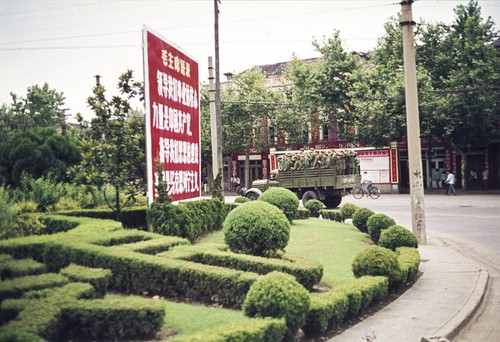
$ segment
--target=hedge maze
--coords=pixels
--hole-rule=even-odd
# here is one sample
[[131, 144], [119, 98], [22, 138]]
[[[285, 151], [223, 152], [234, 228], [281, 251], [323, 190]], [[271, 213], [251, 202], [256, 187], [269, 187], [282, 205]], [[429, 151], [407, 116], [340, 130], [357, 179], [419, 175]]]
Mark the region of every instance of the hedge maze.
[[[250, 286], [267, 273], [278, 270], [292, 275], [309, 291], [323, 276], [323, 266], [315, 261], [289, 258], [273, 259], [232, 253], [223, 245], [192, 245], [187, 239], [157, 234], [134, 229], [123, 229], [121, 223], [109, 220], [50, 215], [45, 221], [56, 234], [33, 236], [0, 241], [0, 341], [65, 341], [74, 339], [101, 340], [147, 340], [155, 337], [168, 317], [163, 300], [152, 298], [157, 296], [177, 300], [216, 305], [240, 310]], [[388, 290], [387, 277], [361, 277], [349, 287], [336, 289], [326, 293], [311, 293], [311, 305], [304, 330], [307, 336], [318, 336], [386, 295]], [[224, 326], [197, 335], [178, 337], [174, 341], [218, 341], [229, 340], [280, 341], [287, 330], [283, 319], [254, 319], [242, 326]], [[415, 275], [415, 255], [403, 250], [401, 254], [408, 269], [412, 270], [405, 279]]]

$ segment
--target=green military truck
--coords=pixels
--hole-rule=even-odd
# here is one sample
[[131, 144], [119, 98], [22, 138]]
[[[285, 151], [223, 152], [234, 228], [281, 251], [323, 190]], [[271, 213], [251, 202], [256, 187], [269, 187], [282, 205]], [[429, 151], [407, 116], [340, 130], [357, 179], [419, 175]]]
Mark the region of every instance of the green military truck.
[[257, 180], [252, 183], [252, 188], [246, 191], [245, 196], [251, 200], [255, 200], [266, 190], [271, 187], [281, 187], [289, 189], [296, 194], [298, 198], [302, 200], [303, 207], [310, 199], [316, 199], [322, 201], [327, 208], [334, 208], [340, 205], [343, 196], [349, 193], [352, 189], [360, 187], [361, 178], [361, 174], [337, 175], [335, 168], [309, 168], [307, 169], [297, 170], [273, 171], [271, 179]]

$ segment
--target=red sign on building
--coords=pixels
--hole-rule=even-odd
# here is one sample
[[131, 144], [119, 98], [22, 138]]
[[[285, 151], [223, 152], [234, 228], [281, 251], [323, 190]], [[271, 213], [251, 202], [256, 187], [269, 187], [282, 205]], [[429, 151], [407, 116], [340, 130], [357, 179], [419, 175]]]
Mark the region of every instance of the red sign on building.
[[163, 179], [169, 184], [169, 195], [175, 201], [200, 197], [200, 140], [199, 89], [199, 82], [198, 63], [177, 47], [144, 26], [143, 32], [146, 114], [146, 136], [148, 184], [148, 199], [150, 204], [156, 197], [155, 188], [157, 181], [156, 167], [157, 163], [163, 163]]

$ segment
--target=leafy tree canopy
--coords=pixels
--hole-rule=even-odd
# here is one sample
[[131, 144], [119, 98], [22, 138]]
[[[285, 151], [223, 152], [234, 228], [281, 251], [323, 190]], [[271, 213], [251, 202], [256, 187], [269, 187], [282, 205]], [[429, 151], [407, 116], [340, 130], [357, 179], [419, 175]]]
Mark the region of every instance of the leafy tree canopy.
[[54, 128], [48, 127], [33, 127], [13, 137], [11, 141], [0, 142], [0, 182], [8, 185], [17, 186], [20, 184], [22, 174], [27, 173], [35, 179], [44, 176], [49, 176], [56, 181], [69, 181], [66, 174], [67, 168], [80, 162], [80, 150], [74, 138], [68, 135], [63, 135]]

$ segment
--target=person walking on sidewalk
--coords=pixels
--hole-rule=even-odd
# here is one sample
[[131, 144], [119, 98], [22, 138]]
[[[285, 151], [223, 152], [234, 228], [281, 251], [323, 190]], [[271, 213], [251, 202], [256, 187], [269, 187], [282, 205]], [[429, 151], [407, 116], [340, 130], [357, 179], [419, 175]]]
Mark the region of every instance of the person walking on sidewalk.
[[446, 183], [448, 186], [447, 190], [446, 195], [456, 195], [455, 187], [454, 187], [456, 179], [455, 176], [451, 170], [449, 170], [448, 173], [446, 181]]

